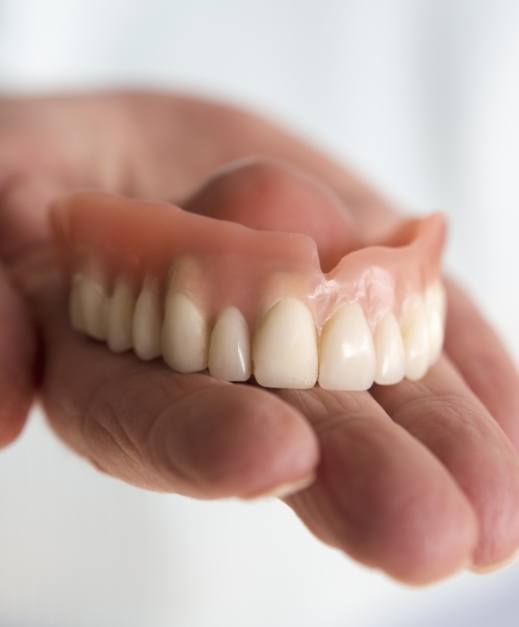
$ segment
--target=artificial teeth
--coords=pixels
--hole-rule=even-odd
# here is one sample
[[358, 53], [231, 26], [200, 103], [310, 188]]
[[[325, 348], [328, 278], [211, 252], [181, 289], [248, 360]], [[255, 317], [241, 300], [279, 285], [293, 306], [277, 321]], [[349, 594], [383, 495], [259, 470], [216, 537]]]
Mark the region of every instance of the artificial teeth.
[[182, 293], [178, 292], [173, 292], [167, 295], [165, 310], [164, 322], [162, 332], [162, 352], [165, 362], [176, 371], [184, 373], [190, 373], [204, 370], [207, 366], [207, 354], [208, 336], [207, 323], [202, 313], [192, 300]]
[[121, 352], [131, 349], [133, 344], [132, 339], [133, 318], [135, 307], [135, 296], [133, 288], [130, 282], [126, 279], [122, 277], [115, 281], [113, 292], [109, 300], [108, 311], [108, 345], [111, 350], [115, 352]]
[[[104, 286], [101, 282], [88, 274], [86, 274], [81, 277], [79, 284], [79, 292], [78, 301], [85, 332], [94, 339], [101, 340], [106, 340], [107, 324], [107, 308], [108, 298]], [[78, 321], [76, 315], [76, 322]]]
[[338, 309], [326, 324], [323, 330], [320, 343], [320, 359], [319, 384], [322, 388], [330, 390], [343, 390], [354, 391], [367, 390], [373, 383], [375, 372], [375, 353], [372, 336], [361, 306], [357, 304], [347, 304]]
[[251, 375], [249, 330], [245, 319], [237, 307], [228, 307], [219, 314], [213, 329], [211, 336], [209, 349], [208, 366], [210, 374], [215, 377], [227, 381], [247, 381]]
[[425, 296], [425, 303], [427, 316], [430, 348], [430, 364], [434, 363], [438, 358], [443, 348], [446, 308], [446, 296], [443, 286], [438, 282], [429, 287], [426, 291]]
[[286, 297], [278, 302], [267, 312], [255, 334], [253, 344], [253, 368], [256, 381], [262, 386], [274, 388], [293, 388], [306, 389], [314, 386], [317, 378], [318, 366], [317, 333], [311, 312], [303, 302], [293, 297]]
[[402, 329], [402, 335], [404, 344], [406, 359], [406, 375], [409, 380], [417, 380], [423, 377], [426, 372], [430, 362], [429, 341], [429, 328], [427, 314], [423, 299], [417, 295], [409, 305], [407, 314]]
[[404, 378], [406, 368], [405, 351], [400, 329], [399, 325], [393, 313], [388, 312], [378, 324], [375, 330], [374, 337], [374, 343], [376, 359], [375, 382], [382, 385], [396, 384]]
[[161, 354], [160, 338], [161, 326], [161, 317], [160, 294], [159, 284], [157, 279], [148, 276], [144, 281], [141, 291], [136, 302], [132, 330], [132, 340], [135, 353], [140, 359], [147, 360], [151, 360], [157, 357]]
[[82, 282], [83, 278], [82, 275], [77, 274], [73, 278], [71, 282], [69, 298], [69, 317], [72, 328], [77, 331], [82, 333], [86, 333], [86, 327], [82, 309], [81, 296]]

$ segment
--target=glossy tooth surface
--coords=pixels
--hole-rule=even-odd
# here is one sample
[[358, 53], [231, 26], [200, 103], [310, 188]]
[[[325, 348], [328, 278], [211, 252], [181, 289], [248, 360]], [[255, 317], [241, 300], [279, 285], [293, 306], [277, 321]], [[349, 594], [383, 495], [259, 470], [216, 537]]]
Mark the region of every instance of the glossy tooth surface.
[[320, 343], [320, 356], [319, 384], [323, 389], [357, 391], [369, 389], [373, 383], [375, 372], [375, 353], [372, 336], [361, 306], [357, 304], [350, 304], [341, 306], [327, 322], [323, 330]]
[[317, 378], [318, 364], [317, 337], [314, 320], [310, 311], [302, 301], [292, 297], [287, 297], [275, 304], [267, 313], [255, 334], [253, 344], [253, 369], [256, 380], [261, 386], [276, 388], [295, 388], [302, 389], [314, 387]]
[[108, 311], [108, 345], [111, 350], [115, 352], [122, 352], [132, 348], [132, 335], [133, 317], [135, 306], [135, 296], [134, 291], [130, 283], [125, 278], [120, 278], [115, 283], [113, 292], [109, 300]]
[[136, 301], [132, 329], [132, 341], [136, 355], [141, 359], [146, 360], [150, 360], [158, 357], [161, 353], [160, 341], [161, 321], [160, 293], [158, 280], [150, 277], [144, 280], [142, 289]]
[[228, 381], [247, 381], [251, 375], [250, 354], [250, 343], [249, 330], [245, 319], [239, 310], [234, 307], [228, 307], [219, 314], [212, 332], [210, 342], [208, 364], [210, 375]]
[[434, 363], [440, 355], [443, 347], [445, 325], [446, 305], [446, 298], [445, 291], [442, 284], [438, 282], [428, 288], [425, 295], [425, 301], [427, 313], [429, 337], [430, 359], [430, 364]]
[[398, 323], [394, 315], [390, 312], [384, 316], [377, 326], [374, 335], [374, 343], [376, 359], [375, 382], [384, 385], [388, 385], [397, 383], [403, 379], [405, 375], [406, 365], [404, 345]]
[[79, 283], [79, 294], [78, 298], [82, 319], [86, 333], [93, 338], [100, 340], [106, 339], [107, 327], [107, 320], [108, 298], [105, 288], [101, 281], [89, 275], [83, 275]]
[[86, 327], [82, 311], [81, 296], [82, 282], [83, 278], [81, 274], [76, 274], [73, 278], [71, 282], [69, 296], [69, 319], [73, 329], [79, 332], [86, 333]]
[[182, 293], [174, 292], [167, 295], [162, 336], [162, 352], [165, 362], [176, 371], [184, 373], [190, 373], [204, 370], [207, 365], [207, 353], [208, 337], [207, 322], [202, 313], [192, 300]]
[[406, 358], [406, 375], [409, 380], [417, 380], [424, 376], [429, 365], [429, 333], [427, 313], [422, 297], [415, 297], [412, 303], [409, 307], [402, 328], [402, 335], [404, 343]]

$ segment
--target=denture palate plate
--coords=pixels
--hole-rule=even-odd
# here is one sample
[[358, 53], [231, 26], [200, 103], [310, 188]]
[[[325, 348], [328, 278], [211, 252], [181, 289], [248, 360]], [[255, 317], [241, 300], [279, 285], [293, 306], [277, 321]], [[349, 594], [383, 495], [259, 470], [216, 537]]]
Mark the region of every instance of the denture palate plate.
[[[320, 252], [309, 234], [253, 229], [246, 225], [188, 212], [169, 204], [131, 201], [106, 194], [79, 194], [61, 203], [55, 228], [67, 273], [71, 272], [69, 312], [72, 327], [104, 342], [116, 353], [131, 349], [145, 361], [160, 357], [175, 371], [189, 373], [208, 370], [211, 375], [225, 381], [246, 381], [253, 375], [258, 384], [266, 387], [307, 389], [317, 384], [328, 390], [362, 391], [374, 384], [393, 385], [406, 377], [415, 381], [423, 376], [442, 351], [445, 320], [445, 292], [438, 277], [445, 232], [444, 218], [437, 214], [421, 220], [410, 220], [379, 246], [347, 250], [336, 266], [321, 268]], [[94, 263], [84, 264], [85, 250]]]

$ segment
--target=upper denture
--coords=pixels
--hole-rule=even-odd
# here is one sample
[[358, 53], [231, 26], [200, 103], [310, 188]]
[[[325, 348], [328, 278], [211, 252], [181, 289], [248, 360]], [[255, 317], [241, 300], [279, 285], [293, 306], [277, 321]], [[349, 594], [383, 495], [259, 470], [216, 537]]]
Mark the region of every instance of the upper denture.
[[[316, 382], [328, 389], [362, 390], [375, 383], [392, 384], [404, 377], [420, 378], [442, 351], [445, 304], [440, 265], [446, 226], [441, 214], [405, 222], [378, 246], [362, 247], [351, 220], [335, 197], [329, 197], [318, 188], [302, 198], [300, 211], [294, 209], [301, 180], [283, 192], [289, 208], [277, 207], [275, 198], [265, 209], [255, 206], [256, 191], [249, 186], [231, 204], [222, 192], [196, 196], [186, 204], [198, 214], [167, 203], [139, 201], [100, 193], [81, 192], [58, 202], [52, 212], [54, 228], [71, 281], [70, 316], [73, 327], [103, 341], [116, 353], [132, 348], [142, 360], [161, 356], [170, 367], [180, 372], [196, 372], [208, 368], [211, 375], [231, 381], [246, 381], [252, 372], [259, 384], [270, 387], [311, 388]], [[214, 206], [207, 203], [210, 198], [220, 198]]]
[[189, 259], [197, 268], [196, 276], [177, 277], [181, 289], [214, 316], [226, 306], [237, 306], [250, 324], [284, 295], [298, 297], [310, 306], [318, 330], [341, 304], [353, 301], [361, 304], [372, 329], [390, 309], [400, 316], [408, 296], [422, 292], [440, 277], [440, 263], [445, 234], [445, 223], [441, 214], [434, 214], [422, 220], [411, 220], [401, 228], [410, 238], [397, 246], [381, 245], [348, 252], [328, 273], [322, 272], [316, 243], [306, 234], [253, 230], [243, 225], [187, 212], [171, 204], [136, 201], [99, 193], [80, 193], [54, 207], [54, 218], [70, 267], [78, 269], [89, 264], [92, 258], [105, 268], [107, 276], [127, 276], [139, 284], [148, 274], [165, 281], [175, 260]]

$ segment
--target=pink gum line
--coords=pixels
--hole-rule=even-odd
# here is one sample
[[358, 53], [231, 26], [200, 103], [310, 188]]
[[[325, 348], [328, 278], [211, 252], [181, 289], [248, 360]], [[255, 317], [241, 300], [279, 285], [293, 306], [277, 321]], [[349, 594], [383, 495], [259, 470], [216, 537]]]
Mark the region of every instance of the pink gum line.
[[316, 243], [308, 235], [251, 229], [239, 224], [187, 212], [167, 203], [136, 201], [98, 193], [81, 193], [56, 204], [52, 211], [54, 230], [62, 251], [67, 272], [77, 271], [93, 263], [111, 280], [117, 276], [125, 276], [139, 286], [145, 276], [150, 275], [186, 294], [211, 317], [227, 306], [238, 306], [252, 327], [263, 313], [282, 297], [295, 296], [309, 305], [319, 330], [340, 305], [346, 302], [360, 302], [372, 329], [388, 310], [400, 317], [410, 296], [422, 293], [441, 276], [441, 256], [445, 240], [445, 220], [441, 214], [433, 214], [423, 219], [404, 222], [401, 229], [385, 245], [368, 247], [347, 253], [330, 273], [322, 273]]

